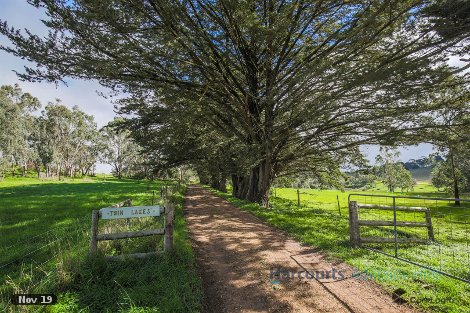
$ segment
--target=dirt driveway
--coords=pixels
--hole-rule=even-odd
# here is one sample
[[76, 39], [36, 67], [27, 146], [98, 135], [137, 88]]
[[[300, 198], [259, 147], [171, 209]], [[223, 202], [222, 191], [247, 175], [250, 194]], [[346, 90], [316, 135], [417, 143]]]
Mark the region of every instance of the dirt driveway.
[[312, 247], [304, 246], [247, 212], [243, 211], [199, 186], [191, 186], [188, 191], [185, 204], [185, 215], [188, 222], [192, 241], [197, 255], [197, 261], [203, 280], [205, 292], [205, 312], [294, 312], [298, 313], [309, 312], [417, 312], [409, 307], [394, 302], [391, 296], [382, 291], [377, 285], [369, 281], [351, 277], [354, 269], [341, 262], [328, 262], [320, 251]]

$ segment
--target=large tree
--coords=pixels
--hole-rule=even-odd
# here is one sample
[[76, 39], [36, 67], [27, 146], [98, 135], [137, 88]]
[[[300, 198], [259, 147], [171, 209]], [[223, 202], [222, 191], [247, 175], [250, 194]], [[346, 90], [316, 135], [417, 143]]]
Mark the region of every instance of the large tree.
[[38, 150], [40, 156], [49, 174], [49, 167], [54, 166], [58, 175], [74, 176], [77, 171], [85, 175], [95, 163], [98, 157], [97, 149], [98, 141], [98, 132], [96, 124], [93, 117], [83, 112], [76, 106], [70, 109], [59, 103], [46, 105], [39, 123], [39, 131], [36, 137], [39, 145]]
[[31, 113], [40, 107], [39, 100], [28, 93], [24, 93], [18, 85], [12, 86], [0, 86], [0, 159], [1, 167], [0, 172], [5, 171], [9, 166], [14, 176], [17, 165], [21, 167], [23, 175], [26, 174], [28, 163], [35, 155], [35, 150], [31, 147], [30, 142], [31, 137], [34, 133], [34, 123], [35, 119]]
[[[437, 127], [424, 130], [418, 133], [418, 140], [430, 142], [435, 145], [438, 149], [445, 157], [445, 161], [440, 163], [433, 173], [433, 183], [438, 187], [444, 187], [447, 183], [446, 190], [452, 190], [454, 198], [456, 198], [455, 205], [461, 205], [459, 200], [462, 187], [467, 186], [467, 179], [470, 183], [470, 134], [468, 130], [470, 127], [470, 91], [468, 85], [464, 87], [458, 83], [451, 88], [441, 91], [436, 100], [446, 104], [446, 107], [433, 117]], [[461, 80], [456, 77], [451, 80]]]
[[415, 182], [409, 170], [406, 169], [402, 163], [398, 161], [399, 153], [400, 152], [396, 149], [387, 148], [383, 149], [382, 147], [381, 152], [376, 158], [376, 161], [378, 165], [376, 169], [377, 175], [382, 182], [387, 188], [391, 192], [395, 192], [395, 188], [400, 188], [402, 192], [405, 190], [412, 190]]
[[[447, 53], [458, 55], [467, 52], [468, 34], [466, 23], [454, 23], [452, 35], [438, 31], [450, 15], [433, 1], [402, 0], [388, 1], [254, 1], [222, 1], [106, 0], [85, 1], [39, 0], [32, 3], [45, 9], [49, 17], [45, 24], [50, 30], [48, 37], [41, 38], [29, 33], [25, 35], [3, 23], [0, 31], [14, 43], [14, 48], [4, 48], [14, 54], [37, 62], [38, 68], [29, 68], [19, 76], [25, 79], [58, 81], [66, 76], [97, 79], [104, 85], [123, 91], [145, 101], [133, 102], [123, 110], [136, 114], [135, 119], [148, 119], [162, 110], [177, 111], [185, 107], [190, 121], [194, 113], [223, 138], [222, 143], [232, 141], [242, 148], [244, 155], [235, 160], [236, 164], [250, 163], [247, 169], [243, 166], [229, 167], [240, 197], [267, 204], [270, 184], [276, 176], [292, 171], [310, 171], [353, 158], [357, 155], [356, 147], [362, 143], [397, 143], [402, 135], [426, 126], [428, 112], [441, 108], [430, 99], [453, 70], [445, 65]], [[154, 128], [161, 129], [162, 124], [157, 122]]]
[[120, 118], [116, 118], [100, 130], [101, 136], [101, 157], [102, 161], [112, 166], [112, 171], [114, 175], [120, 179], [125, 175], [130, 176], [131, 169], [138, 163], [143, 163], [143, 160], [139, 159], [140, 148], [132, 139], [129, 131], [127, 130], [119, 129], [117, 126], [121, 120]]
[[50, 103], [44, 108], [41, 115], [35, 114], [41, 106], [39, 100], [28, 93], [24, 93], [17, 84], [14, 86], [1, 86], [0, 91], [0, 174], [4, 172], [7, 168], [11, 169], [13, 176], [17, 167], [21, 167], [23, 176], [33, 164], [39, 178], [42, 169], [46, 170], [46, 176], [50, 176], [52, 167], [58, 175], [74, 176], [78, 171], [82, 175], [87, 175], [96, 162], [99, 154], [98, 135], [97, 127], [93, 117], [83, 112], [76, 106], [70, 109], [59, 103], [54, 104]]

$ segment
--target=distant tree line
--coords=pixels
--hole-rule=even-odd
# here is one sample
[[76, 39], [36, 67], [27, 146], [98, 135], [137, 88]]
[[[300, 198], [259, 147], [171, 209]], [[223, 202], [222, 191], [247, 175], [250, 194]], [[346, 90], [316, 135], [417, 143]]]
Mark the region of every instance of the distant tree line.
[[329, 176], [319, 180], [310, 176], [303, 176], [297, 175], [294, 177], [284, 177], [277, 180], [274, 185], [278, 187], [311, 188], [330, 188], [332, 187], [340, 189], [348, 188], [349, 189], [357, 189], [362, 188], [366, 189], [373, 188], [377, 182], [382, 182], [389, 192], [394, 192], [398, 189], [403, 192], [412, 190], [416, 182], [411, 173], [402, 162], [398, 161], [399, 150], [389, 147], [381, 147], [381, 152], [376, 158], [376, 165], [368, 166], [350, 171], [345, 171], [336, 175], [334, 180]]
[[12, 176], [19, 175], [25, 176], [28, 171], [34, 170], [38, 177], [85, 176], [94, 174], [96, 162], [101, 162], [109, 164], [113, 167], [113, 174], [120, 178], [124, 176], [148, 176], [149, 172], [142, 157], [139, 153], [141, 149], [130, 137], [130, 131], [120, 130], [115, 126], [119, 118], [99, 130], [92, 116], [85, 113], [76, 106], [70, 109], [59, 101], [47, 104], [43, 109], [39, 100], [28, 93], [24, 93], [18, 86], [0, 86], [0, 177], [8, 174]]

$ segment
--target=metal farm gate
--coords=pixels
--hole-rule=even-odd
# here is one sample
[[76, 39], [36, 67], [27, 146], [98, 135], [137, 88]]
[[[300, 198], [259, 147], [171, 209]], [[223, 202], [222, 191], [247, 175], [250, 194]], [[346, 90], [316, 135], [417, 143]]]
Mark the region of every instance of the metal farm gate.
[[[365, 194], [350, 194], [348, 198], [349, 212], [349, 228], [350, 240], [353, 247], [360, 247], [389, 256], [470, 284], [470, 200], [443, 198], [396, 196]], [[455, 206], [456, 201], [460, 202], [460, 206]]]

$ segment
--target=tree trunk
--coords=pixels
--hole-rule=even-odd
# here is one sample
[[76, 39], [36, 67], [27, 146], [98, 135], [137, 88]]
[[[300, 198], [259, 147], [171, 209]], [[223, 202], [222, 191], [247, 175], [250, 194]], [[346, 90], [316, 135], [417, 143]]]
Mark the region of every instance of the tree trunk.
[[269, 207], [269, 194], [270, 188], [272, 181], [272, 167], [269, 161], [265, 160], [259, 165], [251, 169], [249, 179], [245, 183], [244, 179], [241, 185], [247, 183], [247, 188], [245, 196], [240, 197], [249, 201], [258, 203], [266, 208]]
[[235, 175], [236, 174], [232, 175], [232, 184], [233, 186], [232, 195], [240, 199], [246, 199], [248, 191], [248, 185], [247, 178], [243, 176]]
[[232, 187], [232, 196], [238, 197], [239, 189], [240, 189], [239, 180], [238, 176], [234, 174], [231, 175]]
[[206, 185], [210, 184], [209, 183], [209, 179], [204, 175], [198, 175], [199, 180], [201, 184]]
[[456, 199], [455, 202], [455, 206], [460, 206], [460, 202], [459, 197], [460, 199], [459, 193], [458, 178], [456, 174], [455, 162], [454, 159], [453, 154], [454, 153], [450, 152], [449, 157], [450, 157], [451, 165], [452, 176], [453, 180], [454, 198]]
[[219, 182], [219, 190], [222, 192], [226, 193], [227, 191], [226, 185], [227, 181], [226, 177], [222, 173], [222, 175]]
[[219, 185], [218, 184], [219, 182], [217, 178], [216, 174], [211, 174], [210, 180], [210, 184], [211, 188], [215, 189], [219, 189]]
[[247, 193], [245, 197], [246, 200], [253, 202], [260, 202], [261, 198], [260, 199], [258, 184], [259, 186], [259, 172], [260, 170], [258, 165], [250, 170], [250, 175], [247, 182], [248, 186]]
[[210, 178], [205, 170], [201, 169], [198, 169], [196, 170], [200, 183], [204, 185], [209, 185], [210, 183]]

